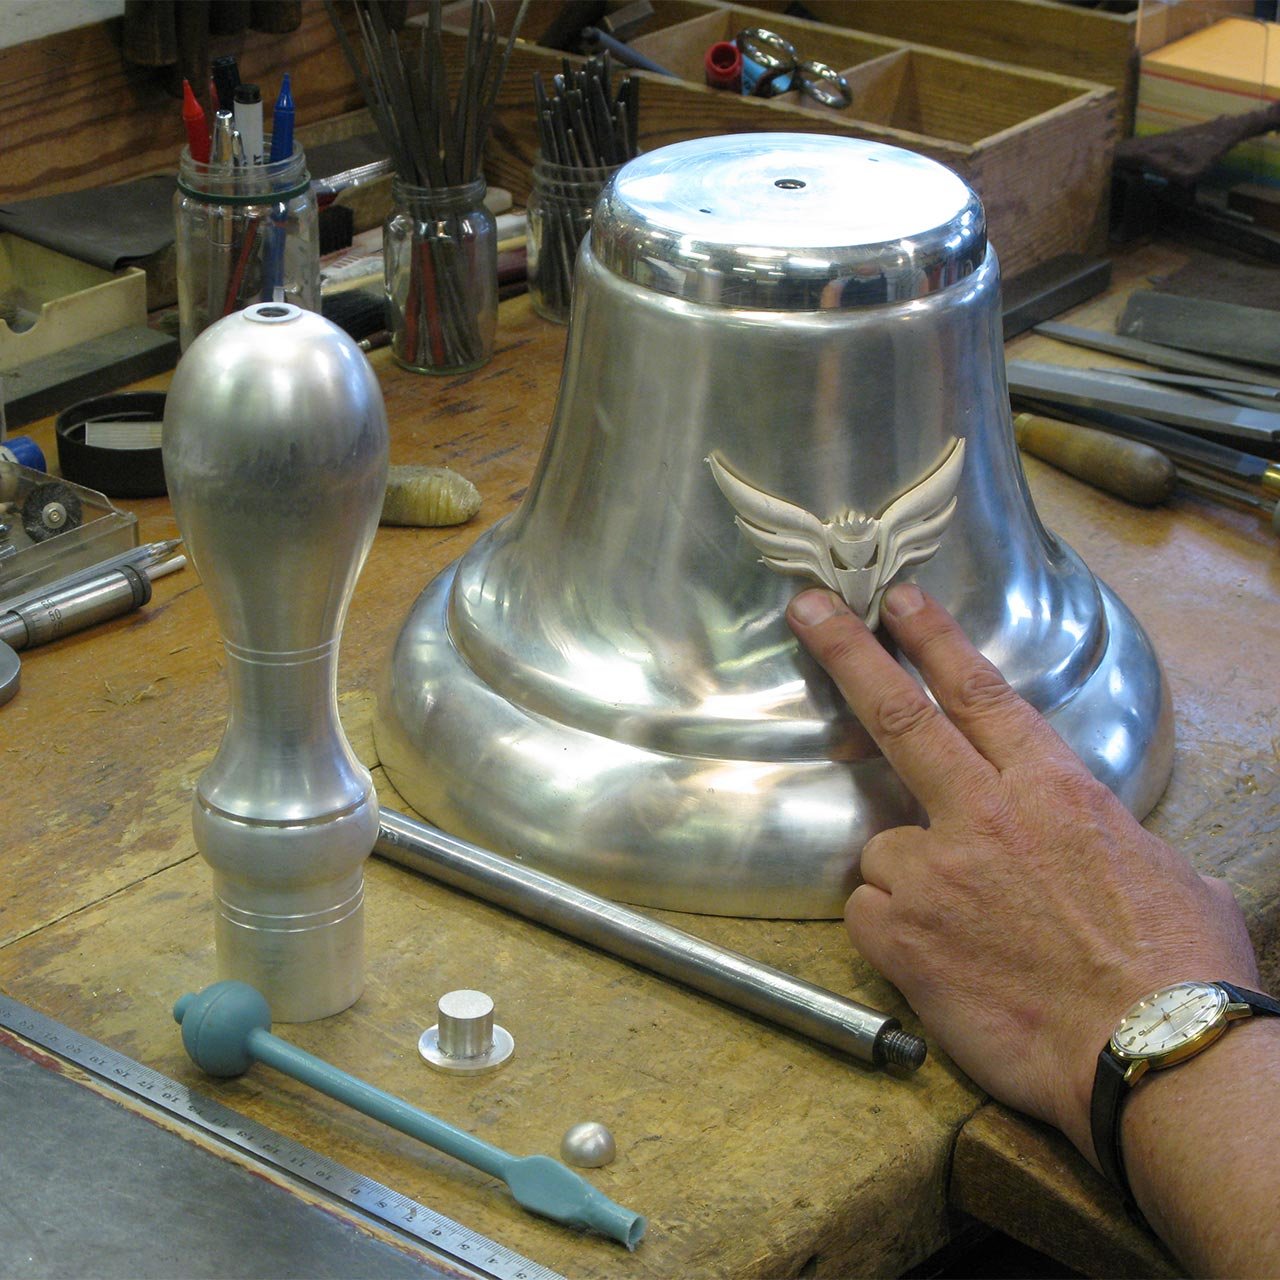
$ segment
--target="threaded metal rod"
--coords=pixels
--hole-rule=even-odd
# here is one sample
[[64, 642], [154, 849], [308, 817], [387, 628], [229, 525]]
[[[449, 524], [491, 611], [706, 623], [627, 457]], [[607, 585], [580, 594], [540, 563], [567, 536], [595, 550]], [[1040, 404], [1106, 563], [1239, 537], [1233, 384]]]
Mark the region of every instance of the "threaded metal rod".
[[923, 1038], [900, 1028], [887, 1026], [878, 1039], [877, 1046], [882, 1064], [888, 1066], [895, 1066], [914, 1071], [922, 1065], [927, 1055], [927, 1046]]
[[383, 807], [375, 853], [717, 998], [875, 1066], [891, 1064], [913, 1070], [922, 1065], [927, 1051], [923, 1039], [902, 1030], [897, 1019], [587, 892], [554, 877], [526, 867]]

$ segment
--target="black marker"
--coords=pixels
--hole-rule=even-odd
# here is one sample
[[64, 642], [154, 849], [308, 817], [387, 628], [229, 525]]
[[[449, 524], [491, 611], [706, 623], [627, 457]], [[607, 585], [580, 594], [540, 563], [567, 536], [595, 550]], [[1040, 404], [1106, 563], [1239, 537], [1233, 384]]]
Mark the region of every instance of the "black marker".
[[240, 83], [237, 58], [233, 55], [224, 55], [213, 59], [211, 65], [211, 82], [216, 101], [213, 105], [215, 110], [220, 109], [233, 110], [235, 90]]

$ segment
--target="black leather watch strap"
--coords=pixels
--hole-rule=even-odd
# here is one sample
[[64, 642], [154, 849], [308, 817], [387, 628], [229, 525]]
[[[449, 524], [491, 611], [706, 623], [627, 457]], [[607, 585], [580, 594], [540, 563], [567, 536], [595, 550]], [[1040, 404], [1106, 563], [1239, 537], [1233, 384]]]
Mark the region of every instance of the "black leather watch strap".
[[[1120, 1122], [1123, 1104], [1131, 1088], [1125, 1082], [1126, 1066], [1111, 1053], [1108, 1043], [1099, 1055], [1092, 1094], [1090, 1116], [1091, 1134], [1098, 1161], [1103, 1173], [1123, 1194], [1131, 1204], [1133, 1198], [1124, 1164]], [[1218, 980], [1217, 985], [1225, 991], [1232, 1002], [1247, 1004], [1257, 1014], [1280, 1016], [1280, 999]]]
[[1122, 1104], [1131, 1087], [1125, 1083], [1126, 1066], [1105, 1047], [1099, 1056], [1091, 1099], [1091, 1133], [1096, 1155], [1103, 1174], [1131, 1200], [1131, 1194], [1123, 1160], [1120, 1119]]
[[1268, 995], [1256, 992], [1219, 980], [1217, 985], [1227, 992], [1232, 1002], [1249, 1004], [1256, 1014], [1258, 1013], [1280, 1016], [1280, 1001]]

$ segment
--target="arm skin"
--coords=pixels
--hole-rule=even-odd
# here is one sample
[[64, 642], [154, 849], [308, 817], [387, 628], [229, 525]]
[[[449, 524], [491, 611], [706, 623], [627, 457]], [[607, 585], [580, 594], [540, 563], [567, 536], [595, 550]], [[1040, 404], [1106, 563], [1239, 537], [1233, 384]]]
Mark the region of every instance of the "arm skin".
[[[857, 950], [900, 989], [933, 1037], [977, 1083], [997, 1099], [1056, 1126], [1096, 1165], [1088, 1120], [1096, 1058], [1128, 1006], [1162, 985], [1189, 979], [1225, 980], [1258, 990], [1258, 969], [1241, 913], [1225, 882], [1201, 876], [1170, 846], [1145, 830], [969, 642], [946, 610], [908, 583], [885, 593], [881, 624], [933, 690], [938, 707], [837, 596], [819, 589], [797, 595], [787, 615], [796, 636], [833, 677], [854, 712], [929, 816], [929, 826], [881, 831], [863, 848], [860, 883], [845, 908], [846, 927]], [[1280, 1276], [1280, 1019], [1260, 1018], [1231, 1028], [1217, 1043], [1186, 1064], [1146, 1075], [1124, 1106], [1122, 1141], [1134, 1194], [1148, 1221], [1187, 1267], [1200, 1274]]]

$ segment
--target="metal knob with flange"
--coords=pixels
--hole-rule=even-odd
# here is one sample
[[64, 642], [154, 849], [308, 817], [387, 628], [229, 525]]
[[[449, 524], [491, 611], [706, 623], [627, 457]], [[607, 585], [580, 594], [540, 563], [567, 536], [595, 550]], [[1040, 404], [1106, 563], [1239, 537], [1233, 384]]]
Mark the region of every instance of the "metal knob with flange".
[[487, 1072], [505, 1063], [514, 1051], [514, 1039], [508, 1031], [494, 1022], [494, 1002], [485, 992], [469, 989], [447, 992], [438, 1002], [438, 1022], [423, 1033], [419, 1041], [419, 1051], [424, 1060], [436, 1070], [451, 1073], [474, 1074]]
[[222, 745], [197, 785], [193, 811], [196, 844], [214, 870], [219, 971], [264, 991], [280, 1021], [304, 1021], [336, 1013], [355, 1001], [363, 987], [363, 866], [378, 832], [378, 806], [370, 775], [353, 754], [339, 722], [336, 688], [339, 637], [349, 601], [377, 527], [388, 464], [387, 420], [377, 379], [355, 342], [329, 321], [291, 305], [268, 302], [227, 317], [203, 332], [182, 357], [166, 401], [163, 437], [164, 468], [175, 514], [204, 586], [225, 644], [230, 710]]

